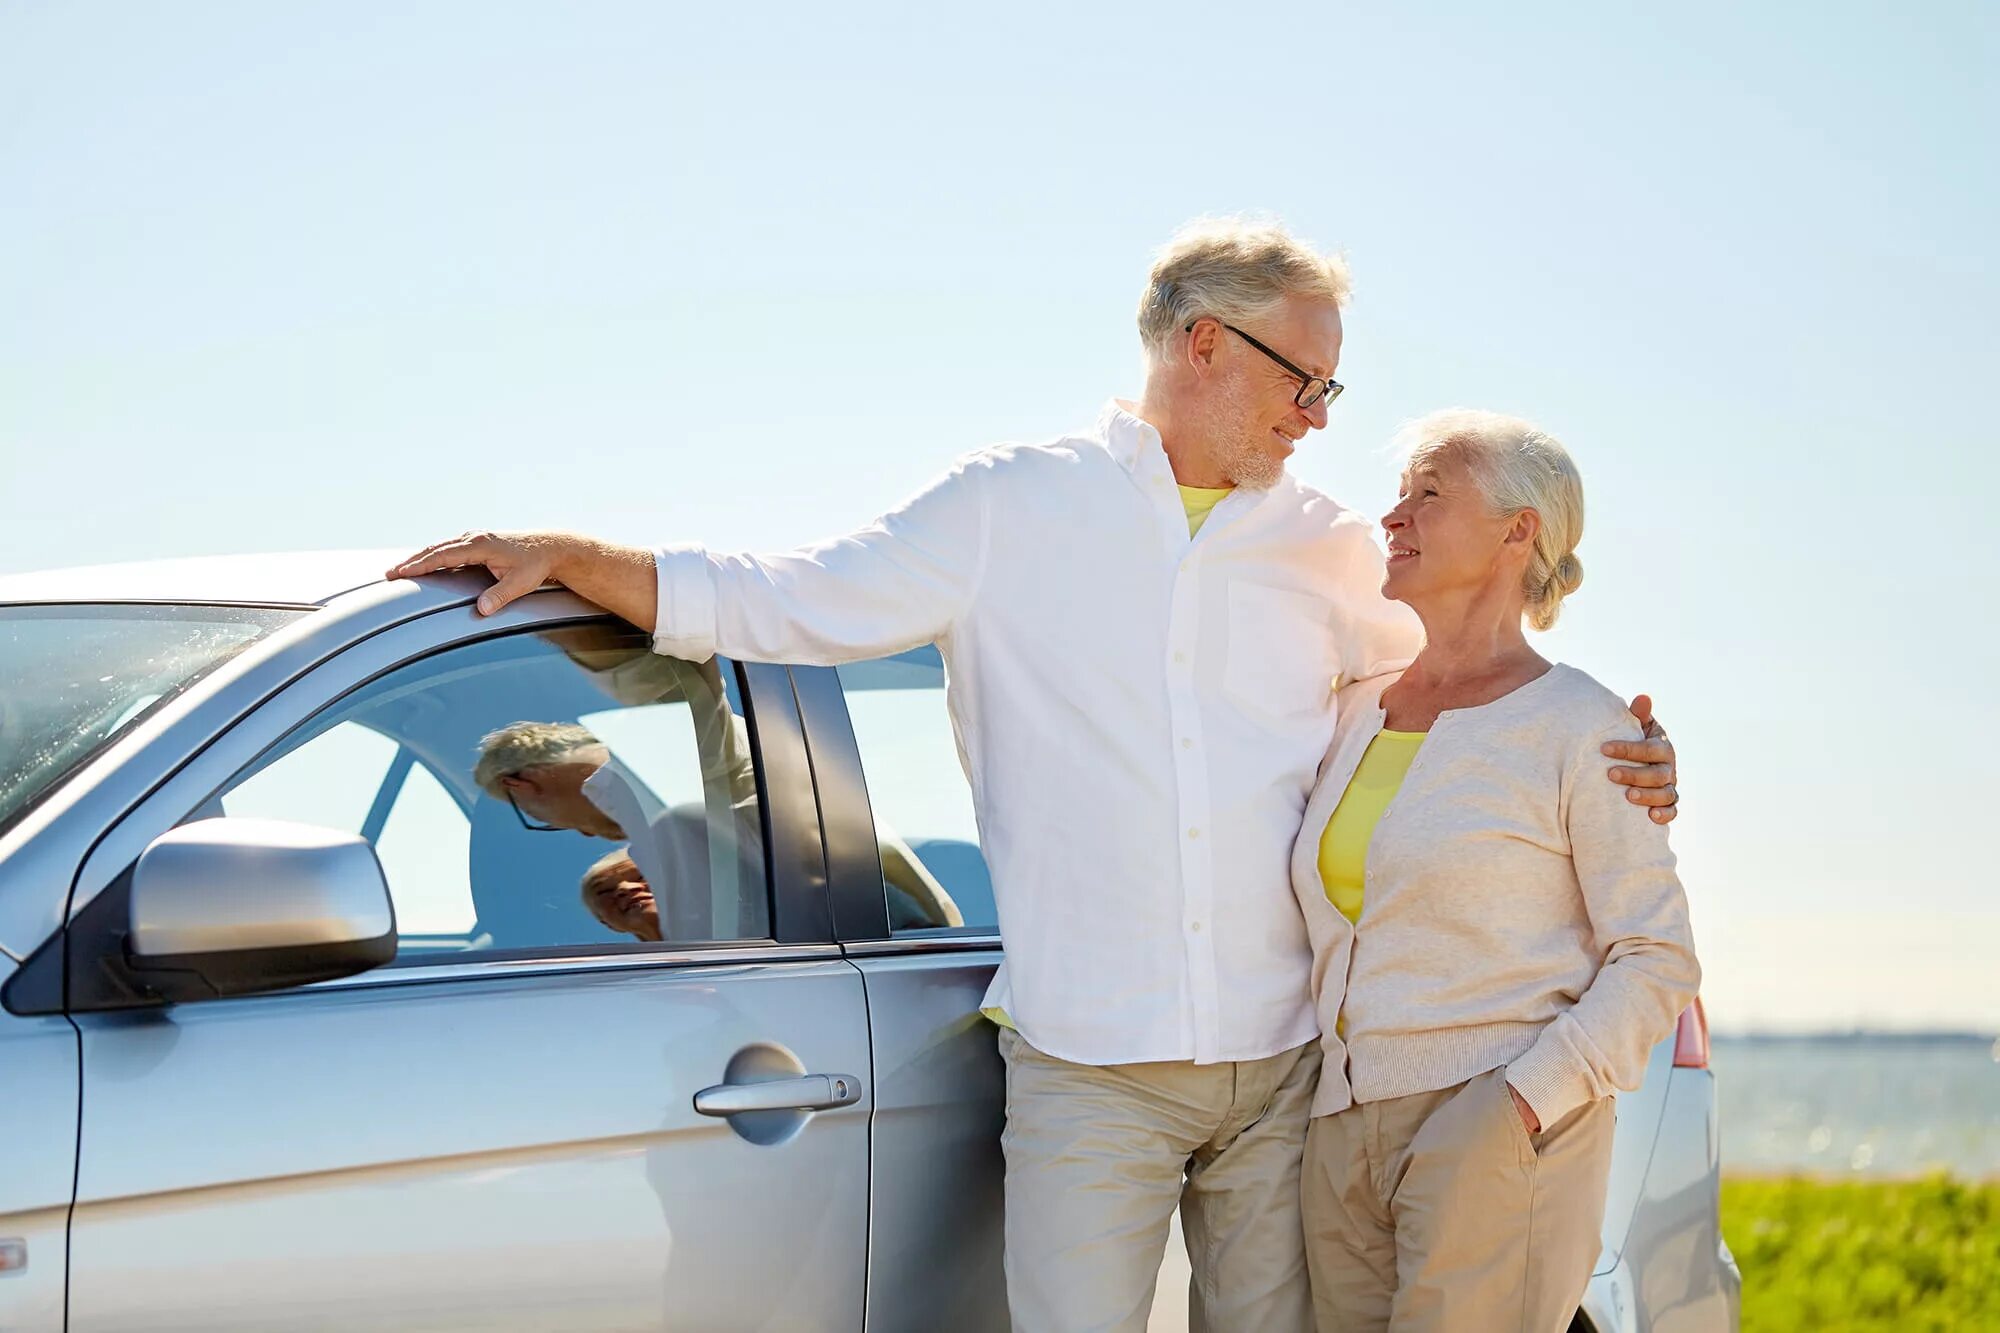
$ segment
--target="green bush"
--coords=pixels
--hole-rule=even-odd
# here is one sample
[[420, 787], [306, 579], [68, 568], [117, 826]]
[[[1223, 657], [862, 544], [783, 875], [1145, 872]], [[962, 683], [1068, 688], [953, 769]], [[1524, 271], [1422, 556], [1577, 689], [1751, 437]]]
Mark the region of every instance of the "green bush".
[[1721, 1203], [1724, 1234], [1743, 1271], [1743, 1333], [1849, 1333], [2000, 1330], [2000, 1183], [1974, 1184], [1939, 1176], [1913, 1181], [1826, 1181], [1803, 1178], [1748, 1178], [1724, 1180]]

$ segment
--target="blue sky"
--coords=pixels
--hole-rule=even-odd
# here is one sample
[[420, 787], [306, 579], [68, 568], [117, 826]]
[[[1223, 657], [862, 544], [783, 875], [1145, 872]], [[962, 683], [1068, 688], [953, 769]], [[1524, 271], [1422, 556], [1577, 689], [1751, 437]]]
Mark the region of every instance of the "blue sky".
[[1990, 6], [1684, 5], [1651, 14], [1588, 6], [1421, 5], [1248, 11], [1180, 4], [958, 7], [240, 3], [146, 5], [0, 2], [0, 571], [205, 552], [415, 545], [472, 526], [569, 525], [621, 538], [780, 546], [852, 527], [983, 442], [1054, 435], [1139, 385], [1133, 313], [1150, 250], [1193, 214], [1263, 210], [1349, 257], [1356, 279], [1338, 407], [1293, 464], [1306, 480], [1375, 515], [1394, 493], [1385, 444], [1401, 420], [1453, 403], [1527, 414], [1571, 445], [1588, 487], [1587, 580], [1546, 649], [1626, 691], [1651, 690], [1683, 753], [1687, 809], [1676, 830], [1719, 1025], [1999, 1025], [2000, 882], [1986, 833], [2000, 651], [1992, 491], [2000, 478], [1983, 390], [1996, 355], [1995, 12]]

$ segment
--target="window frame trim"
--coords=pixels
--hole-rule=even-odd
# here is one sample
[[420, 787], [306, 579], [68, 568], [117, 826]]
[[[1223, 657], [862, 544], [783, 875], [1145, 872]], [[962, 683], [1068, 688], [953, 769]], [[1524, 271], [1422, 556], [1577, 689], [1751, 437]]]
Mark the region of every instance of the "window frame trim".
[[966, 952], [999, 947], [998, 926], [970, 925], [933, 933], [896, 935], [891, 928], [876, 829], [862, 758], [836, 667], [794, 666], [790, 670], [795, 688], [801, 725], [811, 763], [826, 852], [828, 886], [837, 939], [854, 956]]

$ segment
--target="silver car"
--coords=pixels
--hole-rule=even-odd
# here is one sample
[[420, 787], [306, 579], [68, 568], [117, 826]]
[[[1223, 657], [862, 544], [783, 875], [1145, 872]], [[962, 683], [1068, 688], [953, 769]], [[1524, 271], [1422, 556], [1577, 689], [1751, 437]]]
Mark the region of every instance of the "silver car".
[[[544, 590], [485, 620], [469, 608], [481, 576], [382, 583], [388, 552], [156, 564], [0, 578], [0, 1321], [7, 1330], [1000, 1329], [1008, 1325], [1000, 1261], [1002, 1070], [977, 1003], [1000, 954], [991, 892], [932, 648], [838, 669], [663, 659], [639, 633], [562, 590]], [[1621, 1112], [1603, 1260], [1578, 1321], [1596, 1330], [1733, 1328], [1738, 1280], [1717, 1228], [1716, 1110], [1699, 1017], [1692, 1011]]]

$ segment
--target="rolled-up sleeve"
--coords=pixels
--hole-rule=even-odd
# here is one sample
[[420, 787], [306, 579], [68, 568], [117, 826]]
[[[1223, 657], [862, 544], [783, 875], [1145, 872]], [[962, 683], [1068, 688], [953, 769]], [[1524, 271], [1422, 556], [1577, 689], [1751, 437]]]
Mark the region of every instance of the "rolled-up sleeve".
[[1508, 1066], [1507, 1078], [1546, 1126], [1588, 1101], [1639, 1087], [1652, 1046], [1672, 1031], [1679, 1014], [1695, 998], [1700, 980], [1685, 898], [1666, 830], [1624, 796], [1625, 788], [1608, 781], [1599, 747], [1604, 741], [1641, 739], [1636, 721], [1592, 735], [1580, 749], [1565, 779], [1566, 817], [1573, 861], [1596, 947], [1605, 961], [1575, 1005], [1547, 1024], [1532, 1048]]
[[990, 465], [974, 454], [902, 505], [862, 529], [826, 542], [779, 554], [717, 554], [697, 545], [665, 546], [655, 552], [659, 610], [653, 644], [657, 652], [699, 661], [719, 653], [742, 660], [832, 665], [900, 651], [938, 639], [969, 610], [985, 565], [988, 521], [983, 487]]

